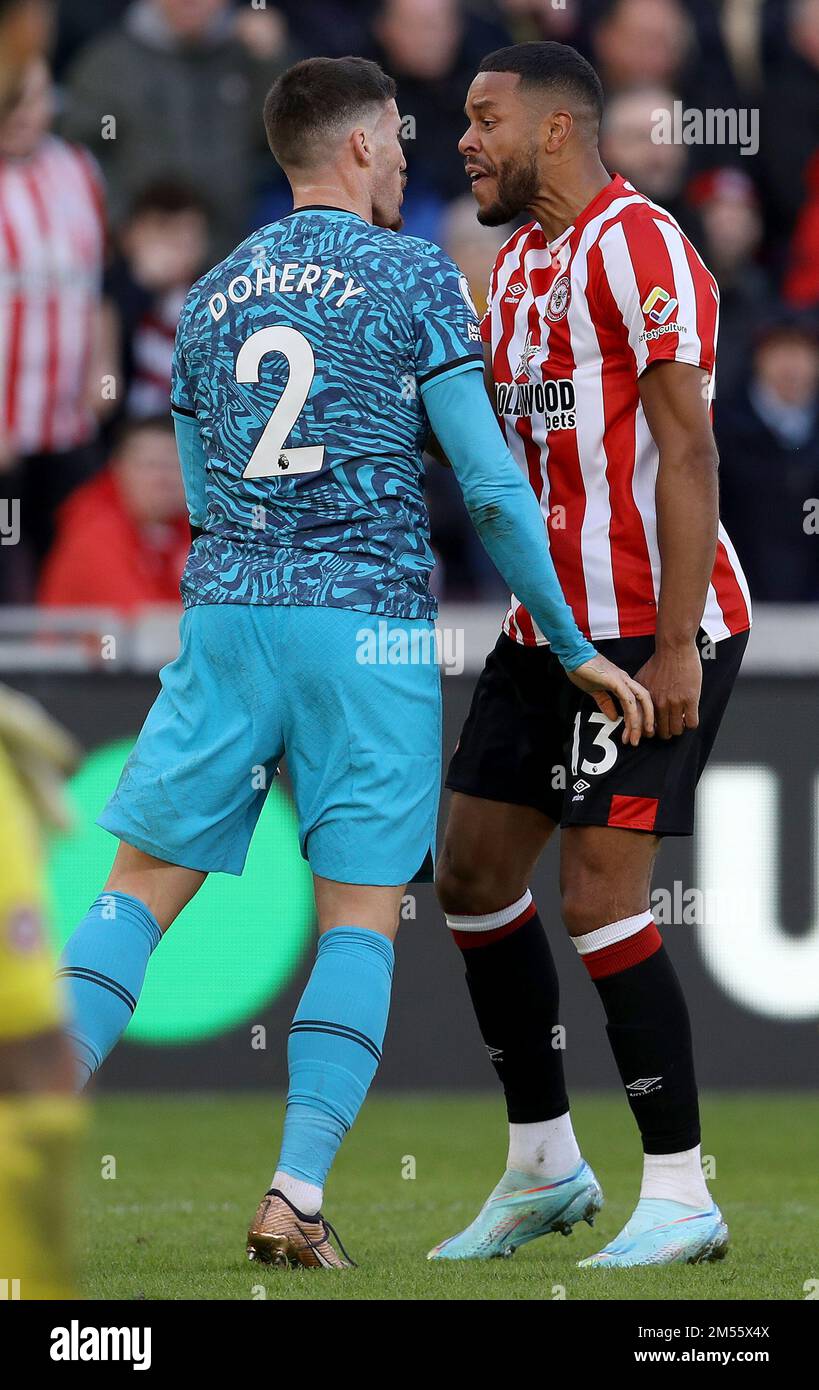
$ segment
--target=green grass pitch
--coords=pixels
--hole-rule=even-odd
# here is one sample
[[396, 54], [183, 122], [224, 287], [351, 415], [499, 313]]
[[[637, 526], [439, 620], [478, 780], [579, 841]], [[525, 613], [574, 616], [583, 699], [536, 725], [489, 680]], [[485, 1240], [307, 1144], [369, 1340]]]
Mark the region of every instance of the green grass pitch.
[[576, 1131], [605, 1191], [606, 1205], [593, 1230], [581, 1222], [569, 1239], [555, 1234], [519, 1250], [513, 1259], [445, 1265], [427, 1263], [426, 1249], [467, 1224], [501, 1172], [506, 1151], [503, 1109], [493, 1097], [383, 1096], [375, 1092], [346, 1141], [330, 1180], [324, 1208], [360, 1267], [348, 1273], [268, 1270], [245, 1261], [245, 1226], [273, 1172], [283, 1108], [263, 1095], [101, 1098], [94, 1106], [80, 1158], [77, 1196], [84, 1295], [93, 1299], [245, 1300], [262, 1297], [282, 1299], [572, 1299], [805, 1299], [807, 1282], [819, 1278], [819, 1207], [814, 1159], [819, 1145], [819, 1100], [805, 1096], [710, 1095], [703, 1104], [704, 1153], [717, 1155], [712, 1190], [731, 1228], [732, 1247], [726, 1261], [708, 1266], [620, 1272], [580, 1271], [574, 1263], [618, 1232], [637, 1197], [640, 1151], [627, 1105], [616, 1096], [578, 1096], [573, 1109]]

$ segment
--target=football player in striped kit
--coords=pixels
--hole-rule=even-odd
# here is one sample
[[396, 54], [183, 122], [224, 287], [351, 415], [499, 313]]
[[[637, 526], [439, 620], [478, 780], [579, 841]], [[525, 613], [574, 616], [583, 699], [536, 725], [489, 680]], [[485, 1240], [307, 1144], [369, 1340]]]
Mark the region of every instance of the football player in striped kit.
[[644, 1171], [637, 1209], [620, 1235], [584, 1264], [609, 1267], [710, 1259], [725, 1253], [728, 1231], [702, 1177], [697, 1094], [689, 1020], [681, 987], [649, 909], [651, 874], [662, 836], [692, 834], [696, 785], [708, 758], [747, 643], [751, 606], [743, 572], [718, 516], [717, 459], [710, 420], [718, 315], [717, 284], [672, 217], [601, 163], [597, 140], [604, 95], [595, 70], [568, 45], [535, 42], [501, 50], [486, 57], [467, 95], [468, 130], [460, 143], [481, 223], [497, 226], [527, 212], [531, 218], [508, 239], [495, 264], [483, 326], [488, 387], [505, 440], [537, 496], [555, 568], [580, 630], [604, 653], [643, 683], [654, 699], [658, 737], [633, 748], [617, 743], [618, 723], [570, 688], [532, 617], [515, 596], [479, 682], [447, 780], [454, 793], [437, 880], [439, 898], [463, 957], [478, 1023], [505, 1092], [511, 1131], [507, 1170], [473, 1224], [429, 1253], [431, 1258], [488, 1258], [595, 1214], [601, 1193], [573, 1134], [560, 1051], [552, 1045], [558, 1014], [558, 978], [528, 885], [535, 862], [560, 825], [562, 918], [602, 1000], [610, 1044], [643, 1141]]

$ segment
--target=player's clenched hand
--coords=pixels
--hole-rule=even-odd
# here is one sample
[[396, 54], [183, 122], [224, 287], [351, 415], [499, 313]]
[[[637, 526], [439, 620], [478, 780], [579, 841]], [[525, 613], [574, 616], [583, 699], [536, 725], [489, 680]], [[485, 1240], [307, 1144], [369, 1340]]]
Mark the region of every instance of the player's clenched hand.
[[569, 680], [579, 688], [592, 696], [600, 709], [608, 718], [616, 720], [621, 716], [612, 696], [616, 697], [621, 707], [624, 720], [622, 742], [636, 746], [644, 734], [650, 738], [654, 732], [654, 711], [650, 694], [644, 687], [605, 657], [599, 654], [591, 660], [581, 665], [568, 675]]
[[691, 642], [679, 647], [659, 647], [636, 675], [650, 693], [656, 710], [657, 730], [661, 738], [666, 739], [698, 726], [699, 720], [698, 707], [702, 681], [701, 659], [695, 643]]

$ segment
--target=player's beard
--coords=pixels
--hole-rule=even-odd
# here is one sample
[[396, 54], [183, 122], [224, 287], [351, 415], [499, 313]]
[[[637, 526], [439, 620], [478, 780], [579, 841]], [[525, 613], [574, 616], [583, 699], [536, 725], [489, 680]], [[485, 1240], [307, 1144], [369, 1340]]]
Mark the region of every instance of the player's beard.
[[536, 198], [539, 184], [536, 149], [533, 145], [529, 150], [516, 159], [510, 159], [496, 169], [495, 174], [497, 191], [495, 201], [488, 207], [478, 211], [477, 220], [484, 226], [498, 226], [512, 221], [533, 203]]

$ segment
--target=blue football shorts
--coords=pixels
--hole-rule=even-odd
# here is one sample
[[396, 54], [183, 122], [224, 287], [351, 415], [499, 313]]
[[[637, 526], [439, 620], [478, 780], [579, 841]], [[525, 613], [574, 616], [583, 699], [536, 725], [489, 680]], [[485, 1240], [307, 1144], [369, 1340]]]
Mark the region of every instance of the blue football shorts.
[[441, 690], [430, 621], [385, 618], [344, 608], [220, 604], [193, 606], [182, 616], [180, 656], [160, 672], [161, 688], [99, 824], [124, 841], [162, 860], [200, 871], [240, 874], [268, 789], [284, 756], [292, 784], [302, 853], [316, 874], [339, 882], [396, 886], [410, 881], [433, 856], [441, 777]]

